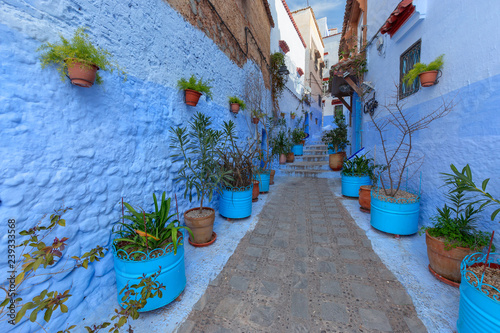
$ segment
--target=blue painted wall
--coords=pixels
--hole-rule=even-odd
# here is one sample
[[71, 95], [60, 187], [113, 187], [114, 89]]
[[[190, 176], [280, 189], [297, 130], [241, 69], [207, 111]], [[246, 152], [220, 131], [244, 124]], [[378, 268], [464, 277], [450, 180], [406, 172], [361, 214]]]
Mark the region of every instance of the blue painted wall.
[[[414, 43], [421, 38], [421, 62], [428, 63], [444, 52], [444, 65], [442, 78], [436, 86], [421, 89], [416, 93], [404, 99], [405, 110], [415, 118], [423, 116], [443, 102], [453, 100], [456, 106], [448, 116], [433, 123], [428, 129], [424, 129], [416, 135], [413, 144], [416, 156], [424, 157], [422, 168], [422, 200], [420, 221], [422, 225], [428, 225], [431, 217], [436, 214], [436, 208], [444, 204], [444, 189], [440, 173], [449, 171], [450, 163], [463, 168], [468, 162], [472, 167], [474, 178], [477, 182], [486, 178], [492, 178], [487, 188], [494, 197], [500, 198], [499, 160], [500, 154], [497, 148], [500, 137], [498, 108], [500, 91], [500, 63], [497, 52], [488, 52], [500, 48], [500, 35], [496, 33], [496, 14], [500, 9], [500, 2], [468, 2], [415, 0], [416, 11], [392, 38], [388, 35], [377, 36], [375, 40], [383, 44], [378, 50], [374, 41], [367, 49], [368, 71], [365, 79], [374, 85], [379, 106], [378, 111], [382, 118], [387, 114], [382, 105], [392, 102], [396, 84], [399, 80], [399, 56]], [[399, 1], [368, 1], [368, 41], [372, 38]], [[377, 162], [382, 162], [382, 153], [378, 133], [374, 131], [370, 118], [367, 114], [363, 114], [362, 144], [373, 152], [376, 145]], [[478, 223], [483, 230], [500, 230], [500, 223], [490, 221], [489, 214], [492, 210], [486, 210]], [[419, 173], [412, 179], [413, 187], [418, 188]], [[388, 131], [387, 136], [395, 135], [396, 131]]]
[[[166, 3], [160, 0], [117, 2], [96, 2], [92, 0], [47, 2], [37, 1], [27, 4], [23, 1], [0, 2], [1, 69], [0, 82], [0, 139], [1, 144], [0, 221], [15, 217], [18, 231], [31, 227], [44, 215], [63, 204], [74, 209], [66, 215], [68, 226], [53, 235], [70, 237], [67, 255], [80, 255], [94, 246], [108, 244], [112, 225], [120, 216], [120, 199], [151, 209], [152, 193], [166, 191], [169, 195], [178, 194], [180, 212], [197, 205], [181, 198], [183, 186], [172, 182], [180, 166], [168, 158], [171, 151], [169, 127], [185, 125], [196, 111], [211, 115], [216, 126], [229, 119], [235, 120], [242, 140], [250, 137], [250, 117], [245, 112], [235, 116], [228, 111], [228, 95], [243, 95], [245, 76], [256, 67], [249, 62], [243, 69], [237, 66], [203, 33], [193, 27]], [[116, 75], [102, 73], [104, 84], [86, 90], [61, 81], [54, 67], [42, 71], [35, 49], [45, 41], [58, 42], [58, 32], [69, 38], [78, 26], [86, 26], [95, 44], [108, 49], [129, 75], [126, 82]], [[31, 290], [24, 298], [30, 299], [45, 288], [70, 289], [73, 297], [66, 303], [71, 311], [66, 315], [53, 314], [51, 329], [61, 329], [67, 323], [78, 323], [104, 299], [116, 296], [112, 258], [109, 253], [102, 262], [57, 278], [57, 287], [54, 280], [47, 280]], [[212, 80], [214, 100], [207, 101], [203, 96], [196, 108], [185, 106], [183, 94], [175, 88], [177, 80], [192, 74]], [[32, 332], [37, 325], [12, 326], [2, 321], [0, 328], [2, 332]], [[0, 248], [7, 249], [6, 224], [0, 223]], [[6, 256], [0, 256], [0, 279], [6, 278]], [[217, 208], [216, 200], [210, 206]]]

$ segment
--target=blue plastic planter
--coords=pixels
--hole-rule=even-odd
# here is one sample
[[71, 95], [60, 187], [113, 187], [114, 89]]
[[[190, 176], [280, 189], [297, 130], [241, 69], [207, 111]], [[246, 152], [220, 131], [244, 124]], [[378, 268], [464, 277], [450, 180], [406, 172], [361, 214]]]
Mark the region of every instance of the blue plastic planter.
[[392, 198], [383, 195], [383, 190], [374, 187], [371, 192], [371, 226], [381, 231], [392, 234], [399, 235], [410, 235], [416, 233], [418, 230], [418, 224], [420, 205], [420, 195], [413, 199], [400, 199], [399, 202], [391, 202]]
[[[481, 282], [481, 276], [477, 276], [467, 269], [474, 264], [481, 264], [486, 262], [486, 256], [481, 253], [474, 253], [464, 258], [461, 265], [460, 303], [459, 308], [459, 317], [457, 323], [457, 329], [459, 333], [486, 332], [500, 332], [500, 297], [495, 300], [487, 296], [482, 290], [489, 292], [493, 289], [497, 289]], [[491, 253], [488, 261], [498, 268], [500, 264], [500, 253]]]
[[359, 197], [359, 190], [360, 186], [367, 185], [371, 185], [371, 180], [369, 176], [349, 176], [342, 174], [342, 195], [350, 197]]
[[293, 152], [295, 156], [302, 156], [303, 154], [303, 146], [301, 145], [294, 145], [292, 148], [292, 152]]
[[254, 176], [254, 179], [259, 181], [259, 193], [267, 192], [269, 191], [270, 175], [270, 171], [266, 171]]
[[[114, 265], [118, 294], [118, 303], [122, 304], [122, 300], [123, 294], [119, 293], [127, 284], [132, 285], [140, 282], [143, 274], [150, 276], [158, 271], [161, 265], [161, 272], [156, 281], [167, 287], [162, 292], [162, 298], [157, 296], [147, 300], [147, 305], [138, 312], [143, 312], [150, 311], [164, 306], [170, 303], [178, 297], [185, 288], [186, 282], [184, 259], [184, 247], [182, 243], [183, 238], [179, 238], [179, 244], [177, 248], [177, 253], [174, 255], [173, 245], [171, 243], [163, 249], [158, 249], [150, 251], [147, 255], [147, 259], [140, 261], [135, 261], [130, 259], [135, 252], [128, 254], [122, 250], [117, 251], [113, 244]], [[137, 251], [140, 255], [145, 253]]]
[[224, 188], [220, 197], [219, 206], [219, 213], [223, 216], [227, 218], [245, 218], [251, 215], [252, 209], [252, 196], [253, 184], [243, 188]]

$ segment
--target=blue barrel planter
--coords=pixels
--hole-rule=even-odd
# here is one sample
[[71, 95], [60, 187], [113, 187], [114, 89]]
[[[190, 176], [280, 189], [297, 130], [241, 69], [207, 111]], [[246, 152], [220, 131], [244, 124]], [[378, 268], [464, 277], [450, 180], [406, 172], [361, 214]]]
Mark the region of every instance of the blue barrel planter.
[[254, 175], [254, 179], [259, 181], [259, 193], [264, 193], [269, 191], [270, 175], [270, 171], [266, 171], [264, 172], [259, 173], [261, 174]]
[[420, 205], [420, 196], [410, 199], [403, 199], [396, 200], [383, 194], [383, 190], [374, 187], [371, 192], [371, 226], [381, 231], [392, 234], [399, 235], [410, 235], [416, 233], [418, 230], [418, 224]]
[[[146, 255], [144, 252], [138, 251], [127, 254], [123, 249], [116, 250], [114, 243], [112, 247], [114, 258], [114, 268], [116, 277], [118, 296], [118, 303], [122, 305], [122, 297], [125, 295], [121, 291], [127, 284], [132, 285], [140, 282], [143, 275], [150, 276], [157, 272], [161, 265], [161, 272], [156, 281], [166, 286], [162, 291], [162, 297], [156, 297], [148, 299], [145, 307], [138, 311], [143, 312], [154, 310], [164, 306], [175, 300], [182, 292], [185, 288], [186, 284], [186, 280], [184, 260], [184, 254], [183, 237], [180, 236], [176, 254], [175, 255], [172, 242], [164, 248], [160, 248], [150, 251]], [[134, 254], [145, 255], [145, 258], [136, 260], [132, 259]]]
[[292, 152], [293, 152], [295, 156], [302, 156], [303, 154], [303, 146], [299, 144], [300, 145], [294, 145], [292, 148]]
[[222, 191], [219, 202], [219, 213], [223, 216], [227, 218], [245, 218], [250, 216], [252, 211], [252, 197], [253, 183], [248, 186], [240, 188], [223, 188]]
[[371, 185], [371, 181], [370, 177], [366, 175], [358, 176], [350, 176], [342, 174], [342, 182], [341, 180], [342, 188], [342, 195], [350, 197], [359, 197], [359, 190], [360, 186], [367, 185]]
[[[457, 323], [457, 329], [459, 333], [480, 332], [500, 332], [500, 296], [494, 296], [495, 300], [485, 295], [493, 290], [500, 292], [498, 289], [481, 281], [481, 275], [478, 276], [468, 269], [472, 266], [477, 265], [483, 266], [486, 261], [486, 256], [481, 253], [475, 253], [465, 257], [461, 264], [461, 276], [460, 293], [459, 316]], [[500, 268], [500, 253], [491, 253], [488, 262], [493, 267]]]

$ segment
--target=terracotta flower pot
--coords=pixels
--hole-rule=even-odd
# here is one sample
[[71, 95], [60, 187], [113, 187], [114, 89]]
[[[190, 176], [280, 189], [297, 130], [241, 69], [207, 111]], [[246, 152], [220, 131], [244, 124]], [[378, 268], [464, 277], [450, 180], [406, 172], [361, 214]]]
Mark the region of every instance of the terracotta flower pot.
[[421, 73], [419, 75], [420, 82], [422, 87], [429, 87], [435, 84], [438, 73], [437, 69], [432, 71], [429, 71]]
[[197, 91], [190, 89], [186, 89], [185, 92], [185, 103], [188, 105], [192, 106], [196, 106], [198, 102], [200, 97], [201, 97], [201, 93]]
[[305, 140], [303, 140], [299, 143], [302, 145], [305, 145]]
[[[444, 240], [431, 236], [426, 230], [426, 236], [427, 252], [429, 260], [429, 268], [434, 275], [439, 275], [442, 281], [453, 286], [458, 287], [461, 280], [461, 273], [460, 268], [462, 260], [468, 255], [474, 253], [470, 248], [459, 247], [453, 248], [449, 250], [445, 250]], [[456, 284], [454, 284], [444, 280], [445, 279], [450, 280]]]
[[236, 115], [239, 112], [240, 106], [238, 103], [230, 103], [231, 112], [235, 113]]
[[295, 119], [296, 115], [291, 115], [291, 119]]
[[330, 168], [334, 171], [340, 171], [342, 168], [343, 161], [344, 157], [344, 153], [342, 152], [338, 153], [332, 154], [329, 155], [329, 164]]
[[285, 116], [285, 113], [282, 112], [281, 115], [284, 119]]
[[257, 124], [259, 123], [259, 118], [254, 117], [253, 119], [252, 117], [252, 123]]
[[286, 164], [286, 155], [284, 154], [280, 154], [279, 159], [279, 164]]
[[286, 162], [289, 163], [293, 163], [294, 161], [294, 153], [292, 152], [288, 153], [286, 155]]
[[359, 193], [359, 198], [358, 198], [360, 206], [360, 210], [364, 212], [370, 212], [371, 206], [371, 190], [372, 186], [370, 185], [362, 185], [364, 186], [360, 186]]
[[187, 210], [184, 214], [184, 219], [186, 224], [191, 230], [194, 236], [192, 242], [195, 243], [201, 244], [209, 242], [212, 238], [213, 226], [215, 218], [215, 212], [212, 208], [204, 207], [203, 206], [203, 210], [209, 210], [211, 211], [210, 215], [201, 217], [192, 217], [187, 213], [194, 211], [199, 210], [199, 207], [198, 207]]
[[274, 183], [274, 176], [276, 171], [275, 170], [271, 170], [270, 173], [270, 185], [273, 185]]
[[252, 202], [254, 202], [258, 201], [259, 189], [259, 181], [254, 180], [253, 183], [252, 198]]
[[70, 79], [72, 84], [82, 87], [89, 88], [94, 84], [97, 70], [100, 68], [94, 64], [89, 64], [85, 62], [72, 58], [70, 62], [67, 63], [68, 69], [68, 75]]

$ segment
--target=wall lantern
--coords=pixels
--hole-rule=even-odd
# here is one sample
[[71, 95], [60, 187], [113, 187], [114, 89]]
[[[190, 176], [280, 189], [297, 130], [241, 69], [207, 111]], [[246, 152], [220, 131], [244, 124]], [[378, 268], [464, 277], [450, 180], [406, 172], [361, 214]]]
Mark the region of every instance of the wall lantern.
[[289, 75], [290, 73], [285, 64], [281, 65], [278, 71], [278, 74], [281, 75]]

